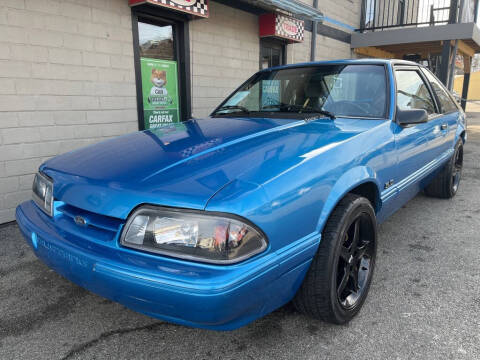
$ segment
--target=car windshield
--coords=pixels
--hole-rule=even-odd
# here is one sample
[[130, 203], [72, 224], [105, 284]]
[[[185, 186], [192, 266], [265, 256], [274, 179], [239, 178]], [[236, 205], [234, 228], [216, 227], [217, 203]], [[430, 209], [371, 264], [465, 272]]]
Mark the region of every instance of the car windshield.
[[307, 114], [319, 114], [334, 118], [335, 116], [369, 118], [384, 118], [386, 110], [387, 90], [384, 65], [338, 64], [306, 66], [292, 68], [276, 69], [259, 72], [216, 109], [212, 116], [248, 116], [267, 113], [285, 113], [302, 115]]

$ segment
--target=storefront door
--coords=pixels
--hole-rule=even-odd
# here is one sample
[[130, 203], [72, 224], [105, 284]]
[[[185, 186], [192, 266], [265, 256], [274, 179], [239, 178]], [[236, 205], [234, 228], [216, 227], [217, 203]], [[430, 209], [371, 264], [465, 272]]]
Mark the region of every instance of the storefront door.
[[175, 28], [173, 24], [152, 24], [140, 21], [138, 24], [139, 38], [139, 46], [142, 89], [144, 125], [146, 129], [160, 127], [165, 124], [174, 123], [179, 122], [181, 117], [180, 108], [178, 71], [178, 64], [176, 56], [174, 36]]
[[185, 31], [185, 23], [166, 18], [141, 14], [136, 14], [134, 25], [137, 31], [134, 31], [135, 43], [137, 90], [137, 101], [139, 117], [139, 129], [151, 129], [182, 121], [189, 118], [189, 82], [186, 63], [187, 52], [184, 44], [186, 39], [182, 36]]
[[286, 59], [285, 48], [286, 47], [283, 42], [271, 39], [261, 39], [260, 62], [260, 68], [263, 69], [274, 66], [278, 66], [286, 64], [285, 57]]

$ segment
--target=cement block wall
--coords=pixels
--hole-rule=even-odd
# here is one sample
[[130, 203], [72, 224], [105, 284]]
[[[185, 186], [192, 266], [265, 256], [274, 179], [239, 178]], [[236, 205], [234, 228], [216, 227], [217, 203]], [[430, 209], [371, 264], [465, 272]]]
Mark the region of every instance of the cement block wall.
[[259, 70], [259, 29], [258, 16], [217, 3], [210, 1], [210, 18], [192, 21], [190, 25], [190, 39], [192, 86], [192, 112], [194, 117], [200, 117], [208, 115], [225, 97], [252, 75]]
[[105, 0], [99, 1], [77, 0], [0, 0], [0, 224], [14, 219], [14, 208], [21, 202], [31, 197], [31, 188], [33, 176], [42, 162], [51, 157], [100, 140], [137, 130], [136, 98], [130, 9], [126, 0]]

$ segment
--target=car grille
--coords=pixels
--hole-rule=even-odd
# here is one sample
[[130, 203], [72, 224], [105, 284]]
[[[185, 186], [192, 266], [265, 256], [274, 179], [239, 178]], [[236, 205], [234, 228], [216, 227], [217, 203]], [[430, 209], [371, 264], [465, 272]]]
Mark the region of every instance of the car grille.
[[101, 241], [111, 241], [115, 239], [119, 233], [124, 223], [124, 220], [102, 215], [88, 211], [63, 203], [57, 202], [55, 209], [55, 221], [57, 225], [64, 230], [79, 236]]

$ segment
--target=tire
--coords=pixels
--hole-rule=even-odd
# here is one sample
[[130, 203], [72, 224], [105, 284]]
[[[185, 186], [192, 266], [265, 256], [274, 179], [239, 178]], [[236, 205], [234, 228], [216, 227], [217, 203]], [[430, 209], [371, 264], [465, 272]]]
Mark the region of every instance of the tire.
[[[329, 218], [322, 233], [322, 240], [305, 278], [293, 301], [293, 303], [297, 310], [310, 316], [324, 321], [336, 324], [344, 324], [350, 321], [360, 310], [367, 296], [375, 265], [377, 233], [377, 227], [374, 209], [368, 199], [354, 194], [347, 194], [338, 204]], [[357, 233], [357, 249], [352, 249], [355, 241], [355, 233]], [[361, 284], [361, 288], [356, 294], [352, 290]], [[363, 252], [362, 257], [359, 252]]]
[[447, 199], [453, 198], [456, 194], [460, 183], [463, 165], [463, 141], [460, 139], [455, 146], [454, 153], [450, 159], [440, 172], [424, 190], [424, 191], [427, 196]]

